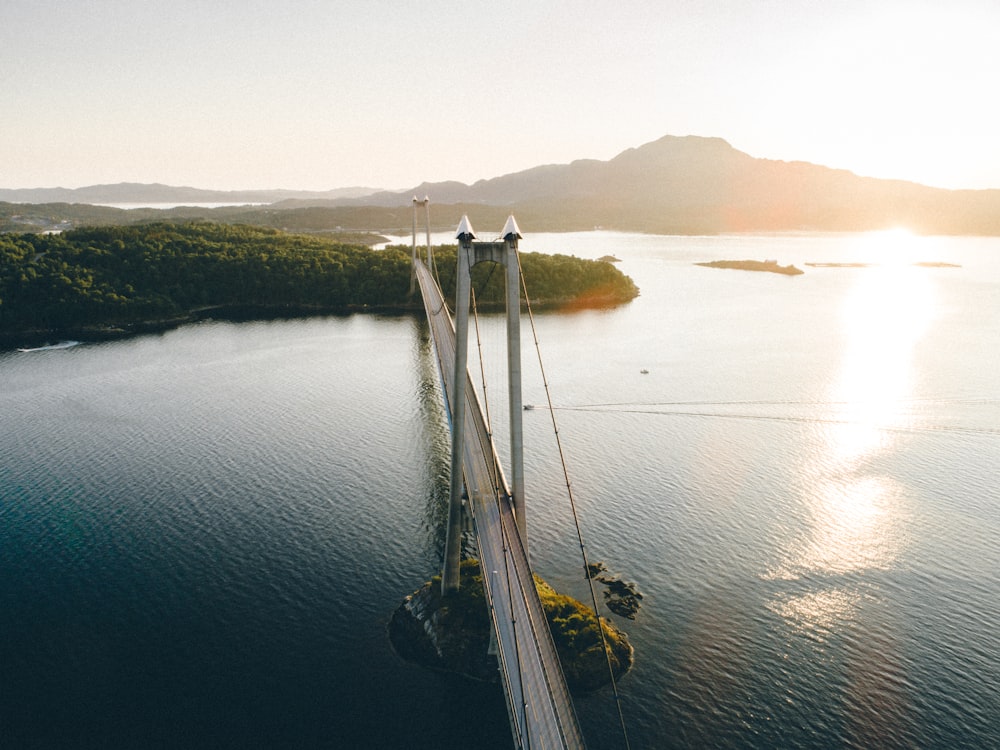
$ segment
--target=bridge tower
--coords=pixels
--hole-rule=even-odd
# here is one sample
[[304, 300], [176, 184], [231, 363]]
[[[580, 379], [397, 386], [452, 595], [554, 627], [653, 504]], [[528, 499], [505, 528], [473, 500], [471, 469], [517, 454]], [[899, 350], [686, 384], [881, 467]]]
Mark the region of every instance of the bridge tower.
[[412, 256], [410, 286], [409, 293], [411, 297], [414, 295], [416, 287], [417, 227], [417, 205], [423, 205], [425, 210], [426, 244], [427, 250], [427, 264], [429, 268], [431, 264], [431, 247], [429, 213], [429, 198], [426, 194], [422, 202], [414, 195], [412, 200], [413, 208], [412, 235]]
[[506, 313], [512, 504], [523, 546], [527, 551], [527, 534], [524, 484], [520, 331], [520, 297], [521, 281], [520, 266], [517, 254], [518, 241], [522, 236], [512, 214], [507, 220], [501, 233], [501, 241], [487, 242], [475, 241], [475, 234], [467, 216], [463, 216], [457, 230], [458, 250], [455, 311], [455, 353], [453, 386], [450, 499], [444, 565], [442, 573], [442, 589], [444, 594], [458, 590], [462, 532], [463, 456], [465, 420], [471, 268], [479, 262], [496, 262], [506, 267]]

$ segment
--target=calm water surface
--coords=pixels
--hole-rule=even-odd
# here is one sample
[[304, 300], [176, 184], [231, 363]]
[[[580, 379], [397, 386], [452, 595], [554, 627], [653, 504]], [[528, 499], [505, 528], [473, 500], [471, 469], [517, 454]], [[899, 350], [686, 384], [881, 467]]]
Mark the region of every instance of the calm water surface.
[[[637, 649], [636, 667], [620, 684], [632, 747], [945, 748], [1000, 747], [1000, 513], [995, 478], [1000, 445], [1000, 239], [911, 238], [901, 234], [680, 238], [600, 233], [526, 236], [521, 249], [616, 257], [643, 290], [638, 300], [618, 310], [539, 315], [538, 336], [590, 557], [637, 584], [646, 597], [636, 621], [619, 621]], [[449, 444], [424, 322], [408, 317], [356, 316], [247, 324], [209, 322], [158, 335], [50, 351], [0, 354], [0, 747], [278, 747], [509, 747], [509, 730], [498, 690], [404, 664], [390, 650], [384, 628], [394, 607], [439, 567]], [[536, 569], [558, 587], [582, 597], [586, 592], [538, 365], [525, 344], [526, 429], [530, 545]], [[610, 694], [604, 691], [577, 700], [590, 747], [622, 747]], [[700, 268], [694, 261], [773, 257], [808, 271], [797, 277]], [[503, 386], [499, 318], [481, 321], [491, 395]], [[865, 268], [804, 266], [860, 261], [878, 264]], [[504, 425], [503, 407], [490, 395], [493, 421]], [[946, 261], [960, 267], [914, 267], [913, 261]]]

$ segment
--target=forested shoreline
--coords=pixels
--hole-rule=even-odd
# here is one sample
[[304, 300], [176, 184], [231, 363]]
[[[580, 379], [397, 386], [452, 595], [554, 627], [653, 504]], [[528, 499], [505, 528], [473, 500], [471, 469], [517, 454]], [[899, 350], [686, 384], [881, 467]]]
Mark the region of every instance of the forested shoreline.
[[[0, 335], [5, 341], [20, 336], [70, 335], [100, 337], [181, 323], [207, 313], [258, 317], [419, 308], [419, 299], [410, 298], [410, 247], [393, 246], [378, 251], [313, 235], [289, 234], [265, 227], [196, 222], [81, 228], [57, 234], [0, 234]], [[520, 256], [533, 305], [591, 307], [625, 303], [639, 294], [633, 282], [609, 263], [559, 255], [525, 253]], [[480, 305], [499, 304], [503, 298], [503, 274], [491, 273], [488, 264], [475, 267], [473, 283]], [[455, 246], [441, 246], [434, 251], [445, 295], [454, 295]]]

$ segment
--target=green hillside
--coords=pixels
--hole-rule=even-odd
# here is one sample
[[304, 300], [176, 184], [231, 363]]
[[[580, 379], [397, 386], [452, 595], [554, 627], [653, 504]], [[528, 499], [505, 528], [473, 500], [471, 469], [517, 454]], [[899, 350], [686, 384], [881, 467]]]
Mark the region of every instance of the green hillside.
[[[229, 313], [252, 317], [375, 309], [419, 308], [419, 300], [410, 299], [410, 248], [397, 246], [381, 250], [339, 242], [322, 236], [289, 234], [268, 228], [207, 223], [155, 224], [121, 227], [82, 228], [58, 234], [0, 234], [0, 334], [61, 332], [110, 333], [111, 329], [182, 322], [210, 310], [216, 316]], [[521, 257], [533, 304], [592, 306], [624, 303], [638, 294], [633, 282], [608, 263], [528, 253]], [[483, 305], [502, 300], [503, 274], [491, 274], [487, 266], [476, 267], [476, 292]], [[436, 257], [446, 295], [453, 294], [455, 247], [438, 248]]]

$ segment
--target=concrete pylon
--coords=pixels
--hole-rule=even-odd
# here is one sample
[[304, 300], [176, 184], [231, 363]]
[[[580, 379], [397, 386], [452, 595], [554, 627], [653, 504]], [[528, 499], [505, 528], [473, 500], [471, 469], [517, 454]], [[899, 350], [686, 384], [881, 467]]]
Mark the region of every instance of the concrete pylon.
[[462, 498], [464, 482], [463, 459], [465, 424], [468, 345], [468, 323], [471, 281], [470, 275], [471, 269], [472, 242], [475, 235], [467, 216], [463, 216], [455, 236], [458, 241], [456, 281], [455, 359], [453, 368], [451, 416], [452, 422], [450, 496], [444, 563], [442, 574], [442, 594], [446, 595], [460, 589], [460, 572], [462, 529]]
[[412, 201], [413, 206], [412, 229], [412, 244], [411, 267], [409, 294], [410, 298], [414, 295], [416, 287], [416, 251], [417, 209], [418, 199], [414, 194]]
[[455, 357], [452, 386], [453, 401], [451, 407], [452, 427], [450, 499], [444, 564], [442, 574], [442, 594], [459, 589], [464, 482], [463, 459], [465, 428], [469, 311], [472, 266], [479, 262], [488, 261], [500, 263], [506, 267], [508, 390], [510, 419], [512, 503], [523, 546], [527, 551], [527, 532], [524, 483], [522, 382], [520, 342], [520, 299], [521, 279], [517, 248], [521, 233], [513, 216], [509, 217], [502, 231], [502, 242], [474, 242], [475, 234], [467, 216], [463, 216], [456, 233], [458, 244], [455, 311]]
[[505, 244], [507, 337], [509, 418], [511, 450], [511, 488], [515, 516], [524, 549], [528, 549], [525, 500], [523, 454], [523, 421], [521, 356], [520, 345], [520, 301], [521, 279], [520, 266], [517, 253], [518, 241], [522, 236], [512, 214], [507, 220], [501, 234]]

